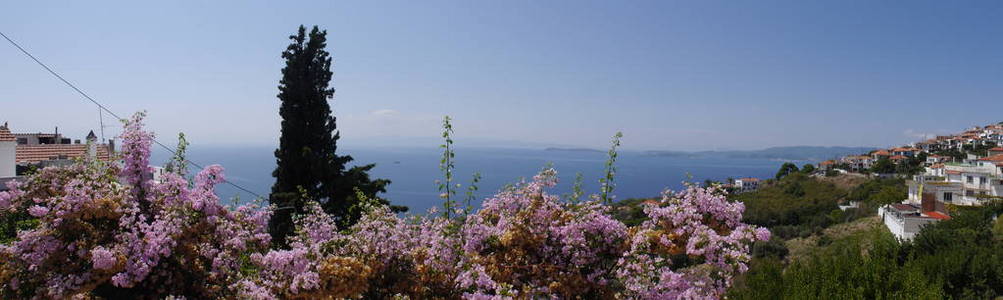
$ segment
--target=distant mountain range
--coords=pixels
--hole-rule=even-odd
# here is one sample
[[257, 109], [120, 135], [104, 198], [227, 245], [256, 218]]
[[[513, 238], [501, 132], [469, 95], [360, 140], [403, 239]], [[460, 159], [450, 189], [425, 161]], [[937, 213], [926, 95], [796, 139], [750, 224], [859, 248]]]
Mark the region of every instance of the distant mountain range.
[[586, 148], [568, 148], [554, 147], [550, 147], [545, 149], [545, 151], [555, 151], [576, 152], [586, 152], [601, 153], [605, 153], [606, 151], [596, 149]]
[[831, 159], [836, 159], [848, 155], [865, 153], [877, 149], [870, 147], [842, 147], [838, 146], [834, 147], [810, 146], [792, 146], [788, 147], [775, 147], [759, 150], [727, 151], [702, 151], [694, 152], [672, 151], [648, 151], [644, 152], [645, 155], [656, 156], [693, 158], [722, 158], [745, 159], [767, 159], [790, 160], [798, 160], [821, 161]]

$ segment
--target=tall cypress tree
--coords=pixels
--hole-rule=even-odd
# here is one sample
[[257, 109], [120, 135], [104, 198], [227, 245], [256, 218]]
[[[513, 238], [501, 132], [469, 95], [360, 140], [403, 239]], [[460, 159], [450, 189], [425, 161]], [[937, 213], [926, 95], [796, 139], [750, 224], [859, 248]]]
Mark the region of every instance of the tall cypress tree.
[[[340, 134], [336, 129], [336, 119], [332, 114], [328, 100], [333, 98], [335, 90], [329, 86], [333, 74], [331, 70], [332, 59], [326, 49], [326, 32], [314, 26], [308, 34], [305, 27], [300, 26], [297, 34], [288, 37], [293, 41], [281, 55], [286, 61], [279, 86], [281, 106], [279, 113], [282, 118], [280, 144], [275, 153], [278, 164], [272, 175], [276, 178], [269, 201], [278, 207], [269, 223], [270, 232], [276, 245], [285, 246], [285, 238], [294, 232], [292, 215], [304, 213], [304, 203], [309, 200], [319, 201], [324, 209], [344, 226], [354, 223], [359, 217], [357, 210], [348, 209], [357, 202], [355, 188], [370, 197], [385, 191], [388, 180], [381, 179], [371, 180], [367, 172], [373, 168], [373, 164], [346, 169], [345, 165], [353, 160], [349, 155], [336, 155], [337, 144]], [[376, 198], [385, 203], [386, 199]]]

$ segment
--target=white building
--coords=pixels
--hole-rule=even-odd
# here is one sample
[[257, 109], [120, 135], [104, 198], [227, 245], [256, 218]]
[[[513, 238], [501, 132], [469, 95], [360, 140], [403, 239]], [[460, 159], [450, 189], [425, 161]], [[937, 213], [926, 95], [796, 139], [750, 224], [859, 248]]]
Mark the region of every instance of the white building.
[[740, 192], [745, 192], [754, 191], [758, 189], [760, 181], [758, 178], [740, 178], [735, 180], [734, 184], [736, 189]]
[[921, 208], [914, 205], [906, 204], [892, 204], [881, 207], [877, 210], [885, 225], [893, 235], [895, 235], [898, 239], [908, 241], [913, 239], [923, 227], [941, 220], [950, 219], [950, 217], [942, 213], [935, 211], [928, 211], [924, 212]]
[[943, 191], [936, 195], [936, 201], [959, 205], [982, 205], [991, 197], [1003, 197], [1003, 155], [995, 155], [990, 157], [977, 158], [971, 157], [960, 163], [938, 163], [927, 167], [923, 175], [915, 176], [913, 181], [909, 181], [910, 191], [910, 200], [919, 190], [921, 185], [925, 187], [927, 192]]

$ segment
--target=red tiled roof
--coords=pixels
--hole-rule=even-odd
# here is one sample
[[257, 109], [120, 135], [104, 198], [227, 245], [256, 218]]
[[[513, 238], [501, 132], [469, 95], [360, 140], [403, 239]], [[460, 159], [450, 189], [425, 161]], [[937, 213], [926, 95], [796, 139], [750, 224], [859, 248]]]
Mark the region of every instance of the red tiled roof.
[[[15, 159], [16, 163], [36, 163], [56, 158], [64, 157], [70, 159], [84, 157], [87, 152], [87, 144], [45, 144], [43, 145], [17, 145]], [[100, 160], [110, 160], [110, 155], [107, 145], [100, 143], [97, 147], [97, 158]]]
[[1003, 151], [1003, 147], [995, 147], [990, 149], [988, 150], [990, 151]]
[[892, 160], [900, 160], [907, 159], [908, 157], [901, 155], [896, 155], [889, 158]]
[[56, 133], [15, 133], [12, 135], [23, 137], [35, 136], [40, 137], [56, 137]]
[[947, 170], [946, 172], [947, 174], [960, 175], [961, 173], [961, 171], [953, 170]]
[[896, 204], [891, 204], [892, 207], [897, 210], [902, 211], [912, 211], [917, 210], [919, 209], [911, 205], [898, 203], [894, 203]]
[[1003, 162], [1003, 154], [999, 154], [991, 156], [979, 159], [981, 161]]
[[885, 150], [879, 150], [873, 153], [875, 155], [887, 156], [890, 155], [889, 151]]
[[831, 160], [826, 160], [828, 161], [824, 161], [819, 164], [820, 165], [831, 165], [835, 164], [835, 161]]
[[16, 141], [15, 136], [10, 132], [8, 128], [4, 127], [0, 127], [0, 142], [11, 141]]
[[938, 164], [934, 164], [929, 167], [935, 169], [944, 168], [945, 165], [942, 163], [936, 163]]
[[951, 217], [945, 214], [935, 211], [930, 211], [925, 213], [927, 217], [934, 218], [934, 219], [945, 220], [950, 219]]
[[900, 147], [892, 149], [893, 152], [899, 152], [910, 151], [914, 151], [914, 149], [903, 147]]
[[741, 178], [738, 180], [742, 180], [744, 182], [757, 182], [760, 180], [757, 178]]

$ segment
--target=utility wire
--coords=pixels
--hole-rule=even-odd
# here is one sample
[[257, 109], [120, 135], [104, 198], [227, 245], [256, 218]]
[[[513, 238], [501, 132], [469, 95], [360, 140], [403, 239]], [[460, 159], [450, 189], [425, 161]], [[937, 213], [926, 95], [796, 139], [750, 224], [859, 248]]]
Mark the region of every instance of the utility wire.
[[[1, 31], [0, 30], [0, 35], [15, 47], [51, 74], [58, 79], [104, 111], [117, 118], [117, 119], [124, 120], [124, 119], [91, 97], [83, 91], [71, 83], [38, 59]], [[228, 180], [224, 180], [225, 183], [229, 184], [238, 189], [262, 199], [266, 198]], [[153, 138], [153, 142], [174, 155], [178, 153], [173, 149], [160, 142]], [[185, 158], [185, 163], [201, 169], [205, 168], [201, 165]]]

